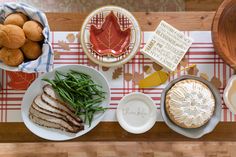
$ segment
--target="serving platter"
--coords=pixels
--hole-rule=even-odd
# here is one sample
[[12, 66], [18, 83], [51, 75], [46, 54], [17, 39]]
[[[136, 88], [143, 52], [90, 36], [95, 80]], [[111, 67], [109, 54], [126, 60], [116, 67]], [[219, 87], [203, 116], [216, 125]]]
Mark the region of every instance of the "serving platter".
[[95, 114], [92, 122], [90, 128], [88, 124], [84, 124], [85, 129], [77, 133], [69, 133], [54, 129], [42, 127], [32, 122], [29, 118], [29, 109], [33, 101], [36, 96], [41, 94], [43, 86], [46, 84], [42, 79], [45, 78], [53, 79], [55, 75], [56, 70], [61, 72], [66, 73], [70, 70], [73, 70], [84, 73], [90, 76], [94, 82], [100, 85], [101, 85], [103, 90], [106, 91], [105, 98], [101, 103], [100, 106], [105, 107], [109, 106], [110, 98], [110, 89], [107, 81], [105, 77], [99, 72], [92, 68], [86, 66], [80, 65], [66, 65], [68, 66], [63, 66], [55, 69], [54, 71], [47, 73], [44, 74], [37, 78], [30, 86], [27, 90], [23, 98], [21, 112], [23, 120], [28, 129], [36, 135], [42, 138], [55, 141], [62, 141], [72, 139], [81, 136], [85, 134], [94, 128], [102, 119], [105, 113], [106, 112], [100, 112]]

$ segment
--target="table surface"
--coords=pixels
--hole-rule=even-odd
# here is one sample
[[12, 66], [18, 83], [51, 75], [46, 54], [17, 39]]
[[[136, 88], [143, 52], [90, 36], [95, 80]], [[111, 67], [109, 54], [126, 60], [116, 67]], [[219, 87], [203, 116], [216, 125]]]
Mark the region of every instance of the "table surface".
[[[167, 127], [164, 122], [157, 122], [153, 128], [149, 131], [143, 134], [137, 135], [131, 134], [125, 131], [121, 128], [117, 122], [102, 122], [90, 132], [85, 135], [71, 141], [189, 141], [194, 140], [185, 137], [176, 133]], [[164, 20], [173, 25], [177, 28], [181, 30], [190, 31], [210, 31], [215, 12], [203, 11], [205, 12], [135, 12], [133, 13], [140, 25], [143, 31], [153, 31], [160, 21]], [[35, 135], [28, 130], [23, 123], [0, 123], [0, 142], [42, 142], [47, 141], [40, 138]], [[79, 31], [82, 24], [87, 15], [88, 14], [82, 13], [46, 13], [49, 23], [50, 27], [52, 31]], [[213, 132], [199, 139], [193, 141], [236, 141], [236, 134], [233, 133], [236, 129], [236, 123], [232, 122], [221, 122], [216, 128]]]

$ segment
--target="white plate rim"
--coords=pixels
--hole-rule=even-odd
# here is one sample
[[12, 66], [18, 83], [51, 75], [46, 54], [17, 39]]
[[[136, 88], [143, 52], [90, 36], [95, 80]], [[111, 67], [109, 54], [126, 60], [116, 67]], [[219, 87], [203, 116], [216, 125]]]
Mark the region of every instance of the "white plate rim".
[[[152, 128], [157, 121], [157, 110], [154, 102], [150, 96], [140, 92], [134, 92], [124, 96], [120, 101], [118, 104], [116, 112], [116, 115], [118, 122], [123, 129], [131, 133], [136, 134], [141, 134], [146, 132]], [[150, 103], [145, 103], [147, 104], [152, 108], [153, 112], [153, 116], [149, 118], [150, 123], [149, 124], [151, 125], [146, 125], [146, 127], [141, 130], [135, 130], [131, 129], [134, 127], [128, 127], [128, 124], [124, 124], [125, 122], [123, 123], [121, 110], [122, 104], [122, 103], [128, 99], [133, 99], [131, 98], [135, 96], [139, 96], [139, 98], [147, 99]]]
[[[140, 47], [142, 36], [141, 29], [139, 24], [135, 17], [127, 10], [123, 8], [117, 6], [109, 5], [108, 6], [104, 6], [97, 9], [92, 12], [87, 16], [82, 25], [80, 33], [80, 39], [81, 45], [85, 53], [88, 57], [91, 60], [95, 63], [102, 66], [106, 67], [110, 67], [119, 66], [124, 64], [131, 60], [135, 55]], [[85, 31], [86, 26], [90, 19], [90, 17], [97, 13], [101, 10], [107, 9], [105, 8], [110, 9], [114, 9], [121, 10], [127, 14], [136, 22], [137, 28], [135, 28], [139, 31], [138, 35], [140, 36], [135, 38], [139, 38], [139, 39], [136, 44], [137, 45], [129, 55], [124, 59], [120, 61], [116, 62], [111, 62], [107, 63], [105, 62], [101, 62], [96, 59], [92, 56], [88, 50], [88, 49], [85, 42], [84, 42], [83, 38]]]
[[[61, 131], [57, 129], [52, 129], [43, 127], [36, 124], [31, 121], [30, 120], [27, 113], [27, 115], [24, 113], [28, 111], [23, 110], [26, 108], [24, 107], [29, 108], [31, 104], [29, 101], [27, 105], [26, 99], [27, 95], [27, 94], [32, 87], [33, 87], [36, 82], [41, 81], [38, 79], [40, 79], [55, 72], [57, 70], [63, 69], [65, 68], [70, 69], [74, 68], [79, 69], [88, 69], [98, 74], [103, 80], [107, 87], [103, 88], [107, 90], [107, 95], [106, 102], [102, 102], [106, 104], [106, 106], [107, 108], [109, 104], [111, 99], [110, 93], [110, 89], [109, 84], [107, 80], [103, 74], [99, 71], [98, 71], [93, 68], [83, 65], [64, 65], [66, 66], [61, 66], [57, 68], [56, 67], [53, 71], [46, 73], [45, 73], [36, 79], [29, 87], [25, 93], [25, 94], [22, 101], [21, 108], [21, 115], [24, 123], [29, 130], [37, 136], [47, 140], [56, 141], [61, 141], [70, 140], [81, 136], [87, 133], [98, 125], [98, 124], [103, 118], [105, 114], [105, 112], [100, 115], [97, 119], [96, 121], [92, 122], [92, 125], [88, 128], [75, 134], [68, 133]], [[64, 138], [49, 138], [32, 129], [32, 124], [36, 126], [42, 131], [41, 129], [49, 131], [49, 132], [56, 131], [55, 134], [63, 134]]]

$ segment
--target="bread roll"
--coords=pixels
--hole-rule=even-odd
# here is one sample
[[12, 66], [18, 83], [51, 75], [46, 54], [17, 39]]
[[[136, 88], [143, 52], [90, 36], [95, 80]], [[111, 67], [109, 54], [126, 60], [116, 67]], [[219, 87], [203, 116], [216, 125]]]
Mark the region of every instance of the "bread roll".
[[0, 31], [2, 29], [4, 25], [0, 24]]
[[4, 26], [5, 25], [9, 24], [16, 25], [22, 28], [24, 24], [28, 19], [28, 17], [22, 13], [12, 13], [14, 14], [10, 14], [9, 17], [8, 15], [4, 22]]
[[23, 54], [20, 49], [11, 49], [4, 47], [0, 50], [0, 60], [5, 64], [9, 66], [17, 66], [21, 64], [24, 60], [24, 58]]
[[5, 47], [13, 49], [17, 49], [24, 45], [25, 41], [26, 40], [25, 35], [23, 31], [19, 26], [13, 25], [3, 25], [5, 26], [1, 26], [0, 31], [0, 45], [1, 45]]
[[[2, 23], [1, 25], [0, 23], [0, 32], [3, 27]], [[1, 42], [0, 44], [0, 48], [2, 48]]]
[[30, 60], [36, 59], [42, 54], [42, 50], [40, 44], [38, 42], [30, 41], [32, 40], [27, 40], [25, 44], [21, 47], [21, 49], [24, 55], [27, 59], [32, 59]]
[[28, 21], [23, 25], [23, 29], [27, 38], [33, 41], [42, 41], [44, 39], [42, 31], [43, 31], [43, 26], [39, 23], [35, 21]]

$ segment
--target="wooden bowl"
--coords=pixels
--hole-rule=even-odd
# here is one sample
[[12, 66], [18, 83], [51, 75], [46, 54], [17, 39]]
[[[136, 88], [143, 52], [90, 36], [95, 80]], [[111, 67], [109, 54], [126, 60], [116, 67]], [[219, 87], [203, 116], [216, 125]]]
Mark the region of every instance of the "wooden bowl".
[[224, 0], [216, 12], [213, 22], [212, 27], [212, 37], [216, 52], [222, 57], [224, 61], [228, 64], [234, 69], [236, 70], [236, 0]]

